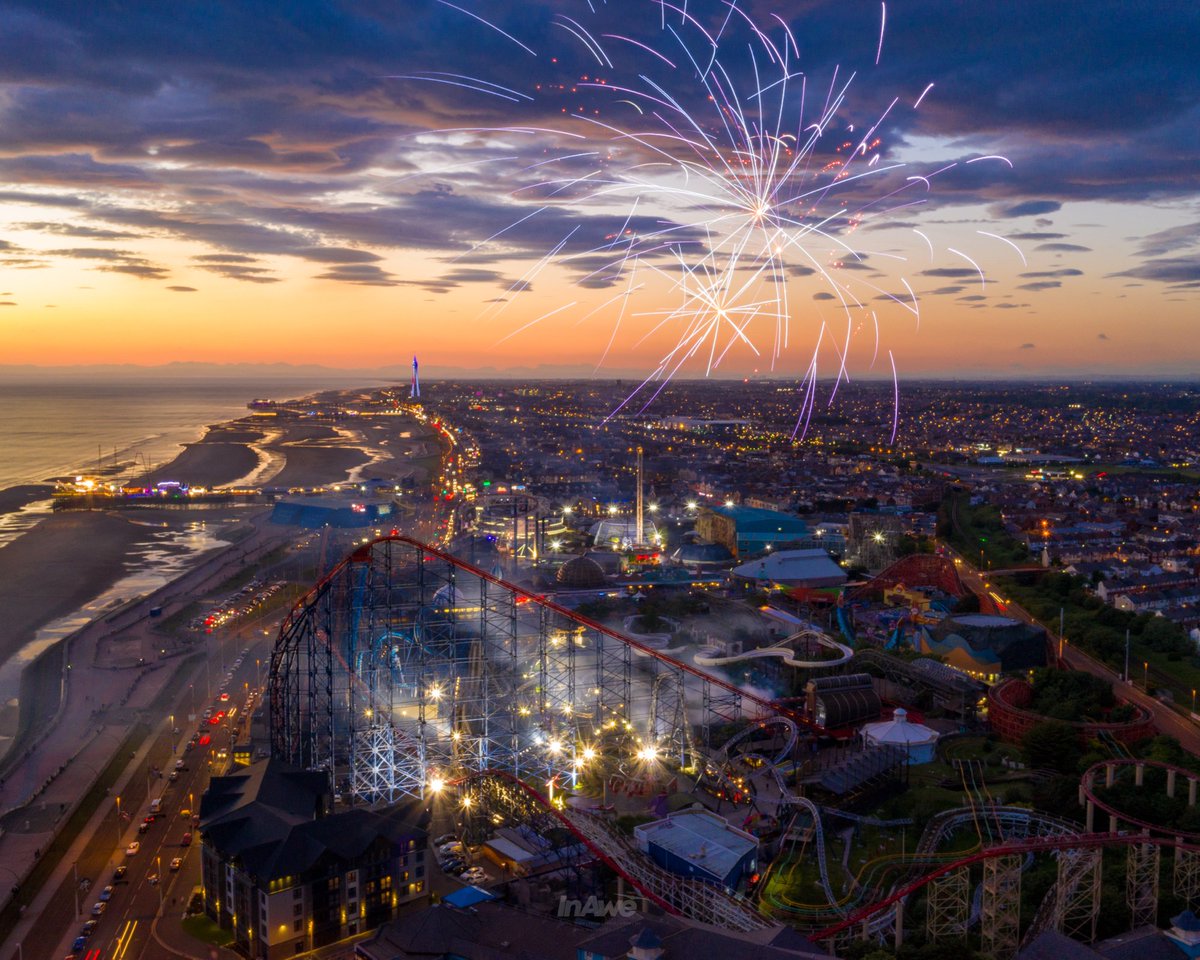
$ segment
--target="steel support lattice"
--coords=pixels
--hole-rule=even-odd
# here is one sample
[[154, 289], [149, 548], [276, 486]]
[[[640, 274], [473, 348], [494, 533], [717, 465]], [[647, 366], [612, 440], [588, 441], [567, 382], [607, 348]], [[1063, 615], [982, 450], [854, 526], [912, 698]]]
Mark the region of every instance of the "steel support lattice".
[[273, 754], [305, 768], [328, 770], [335, 788], [365, 803], [421, 795], [433, 783], [488, 770], [502, 770], [549, 791], [574, 786], [601, 745], [631, 757], [637, 747], [653, 746], [658, 756], [682, 767], [694, 762], [695, 746], [716, 725], [775, 716], [778, 708], [725, 682], [646, 647], [429, 546], [404, 537], [386, 537], [355, 550], [307, 594], [285, 620], [272, 654], [269, 701]]
[[1002, 856], [984, 860], [981, 921], [981, 952], [994, 960], [1011, 960], [1015, 955], [1019, 946], [1020, 910], [1021, 858], [1017, 856]]
[[1193, 909], [1200, 898], [1200, 852], [1177, 845], [1174, 852], [1173, 871], [1173, 893], [1185, 901], [1187, 909]]
[[1058, 857], [1053, 923], [1055, 928], [1072, 939], [1090, 943], [1096, 939], [1096, 925], [1101, 905], [1102, 851], [1099, 847], [1063, 850]]
[[1158, 846], [1140, 843], [1129, 847], [1127, 854], [1127, 882], [1126, 887], [1127, 903], [1131, 911], [1131, 926], [1135, 928], [1156, 922], [1161, 854]]
[[927, 889], [926, 934], [929, 940], [936, 941], [944, 939], [963, 939], [967, 933], [971, 901], [969, 868], [963, 867], [951, 871], [931, 882]]

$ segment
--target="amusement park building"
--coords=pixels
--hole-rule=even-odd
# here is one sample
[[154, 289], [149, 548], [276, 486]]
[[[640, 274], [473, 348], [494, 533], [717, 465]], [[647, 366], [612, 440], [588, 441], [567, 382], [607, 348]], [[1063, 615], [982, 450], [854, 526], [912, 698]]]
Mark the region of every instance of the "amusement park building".
[[783, 586], [815, 589], [841, 586], [847, 578], [844, 570], [822, 549], [812, 549], [779, 551], [738, 566], [731, 571], [732, 576], [759, 586], [774, 584]]
[[717, 883], [731, 890], [737, 889], [743, 877], [753, 874], [757, 869], [758, 840], [752, 835], [734, 827], [721, 817], [706, 810], [690, 810], [635, 827], [634, 834], [639, 848], [665, 869], [683, 876], [694, 877]]
[[796, 516], [776, 511], [738, 505], [703, 507], [696, 518], [696, 532], [706, 540], [723, 545], [737, 557], [752, 556], [783, 543], [806, 539], [810, 536], [807, 524]]
[[238, 950], [248, 957], [275, 960], [363, 933], [394, 917], [399, 906], [428, 896], [425, 863], [427, 816], [419, 802], [394, 806], [383, 814], [360, 808], [333, 814], [327, 776], [272, 759], [255, 763], [231, 775], [213, 778], [200, 803], [200, 826], [205, 914], [231, 933]]
[[326, 526], [345, 528], [372, 527], [391, 523], [396, 507], [390, 500], [376, 500], [330, 496], [314, 496], [310, 497], [293, 497], [280, 500], [275, 504], [270, 518], [273, 523], [296, 525], [308, 528], [318, 528]]

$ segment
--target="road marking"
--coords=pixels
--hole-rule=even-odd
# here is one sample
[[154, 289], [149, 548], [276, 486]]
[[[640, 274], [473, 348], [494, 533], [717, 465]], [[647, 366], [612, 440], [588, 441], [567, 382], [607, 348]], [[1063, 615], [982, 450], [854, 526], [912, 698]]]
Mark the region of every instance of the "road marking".
[[138, 924], [138, 920], [132, 920], [127, 922], [125, 927], [118, 938], [115, 950], [114, 949], [113, 960], [123, 960], [125, 954], [128, 949], [133, 937], [134, 932]]

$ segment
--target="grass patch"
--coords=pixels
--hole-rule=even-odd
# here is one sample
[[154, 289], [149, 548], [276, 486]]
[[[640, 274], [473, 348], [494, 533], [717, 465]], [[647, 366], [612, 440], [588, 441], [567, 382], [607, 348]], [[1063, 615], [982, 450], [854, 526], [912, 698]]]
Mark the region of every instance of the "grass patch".
[[181, 924], [183, 931], [191, 937], [206, 944], [221, 947], [231, 944], [233, 939], [231, 931], [223, 929], [214, 921], [205, 914], [198, 914], [184, 919]]

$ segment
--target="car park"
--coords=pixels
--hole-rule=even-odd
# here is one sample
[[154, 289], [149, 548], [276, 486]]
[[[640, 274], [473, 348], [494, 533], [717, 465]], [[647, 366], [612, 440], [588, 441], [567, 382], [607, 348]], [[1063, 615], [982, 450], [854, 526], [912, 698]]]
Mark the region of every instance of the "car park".
[[135, 840], [130, 843], [126, 848], [126, 855], [131, 857], [136, 855], [140, 849], [140, 842]]

